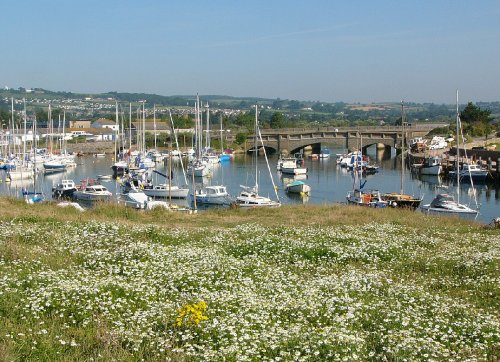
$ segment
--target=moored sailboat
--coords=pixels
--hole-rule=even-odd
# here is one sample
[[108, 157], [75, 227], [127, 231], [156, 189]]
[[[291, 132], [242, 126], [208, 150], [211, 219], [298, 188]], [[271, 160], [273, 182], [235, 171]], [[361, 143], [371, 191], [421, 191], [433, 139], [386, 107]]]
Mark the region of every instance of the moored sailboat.
[[[255, 128], [254, 149], [255, 179], [255, 186], [247, 186], [239, 185], [242, 189], [236, 199], [236, 204], [240, 207], [248, 208], [261, 207], [277, 207], [281, 206], [277, 193], [276, 194], [278, 201], [273, 200], [268, 197], [266, 197], [259, 195], [258, 170], [258, 141], [260, 134], [258, 123], [258, 108], [255, 104]], [[270, 171], [266, 153], [264, 147], [264, 153], [270, 176], [272, 181], [271, 173]], [[274, 187], [274, 180], [272, 182]], [[274, 188], [276, 193], [276, 186]]]
[[[473, 219], [477, 218], [479, 211], [478, 209], [474, 209], [466, 205], [460, 203], [460, 173], [456, 172], [457, 194], [457, 199], [455, 200], [452, 195], [446, 194], [438, 194], [431, 203], [421, 206], [422, 211], [427, 214], [457, 216]], [[458, 91], [457, 89], [456, 98], [456, 128], [457, 150], [458, 152], [459, 132], [461, 126], [460, 117], [458, 106]], [[459, 159], [457, 151], [456, 164], [456, 169], [459, 170]]]
[[404, 190], [405, 161], [405, 145], [406, 141], [405, 132], [405, 121], [404, 104], [402, 100], [401, 104], [402, 112], [402, 128], [401, 151], [401, 162], [400, 185], [400, 191], [398, 194], [397, 192], [385, 193], [381, 195], [382, 199], [383, 200], [388, 202], [390, 206], [403, 208], [407, 208], [413, 210], [417, 209], [420, 205], [423, 199], [423, 196], [419, 197], [405, 193]]

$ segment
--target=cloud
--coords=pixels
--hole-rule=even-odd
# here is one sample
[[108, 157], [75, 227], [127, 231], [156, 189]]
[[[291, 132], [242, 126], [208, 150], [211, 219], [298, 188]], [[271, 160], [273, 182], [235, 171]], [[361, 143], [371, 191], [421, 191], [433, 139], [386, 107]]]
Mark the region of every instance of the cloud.
[[344, 24], [341, 24], [334, 26], [322, 28], [307, 29], [284, 33], [263, 35], [253, 38], [237, 40], [219, 42], [210, 44], [205, 44], [201, 47], [205, 48], [226, 47], [228, 46], [249, 44], [256, 43], [268, 40], [279, 39], [292, 38], [298, 36], [310, 34], [321, 33], [326, 33], [338, 29], [351, 27], [357, 24], [355, 23], [348, 23]]

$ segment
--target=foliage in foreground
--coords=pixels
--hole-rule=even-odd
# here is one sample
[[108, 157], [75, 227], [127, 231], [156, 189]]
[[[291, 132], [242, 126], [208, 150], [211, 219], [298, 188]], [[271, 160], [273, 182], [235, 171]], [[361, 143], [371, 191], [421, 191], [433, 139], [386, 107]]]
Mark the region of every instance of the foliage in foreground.
[[427, 230], [387, 222], [382, 224], [283, 227], [263, 226], [252, 223], [221, 229], [166, 229], [153, 226], [90, 222], [43, 220], [36, 217], [0, 222], [0, 360], [159, 360], [357, 360], [406, 359], [473, 360], [499, 357], [500, 303], [498, 264], [500, 235], [497, 231], [470, 227], [461, 229], [444, 227]]

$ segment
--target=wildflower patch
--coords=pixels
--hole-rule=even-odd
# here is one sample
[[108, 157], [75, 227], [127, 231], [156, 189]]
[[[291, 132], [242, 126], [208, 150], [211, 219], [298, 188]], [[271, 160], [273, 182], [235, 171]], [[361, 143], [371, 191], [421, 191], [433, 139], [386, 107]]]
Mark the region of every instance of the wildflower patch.
[[0, 247], [15, 251], [0, 256], [0, 360], [58, 360], [63, 355], [69, 360], [260, 360], [491, 360], [498, 359], [500, 340], [499, 299], [499, 273], [500, 233], [472, 230], [466, 232], [444, 227], [436, 230], [422, 230], [389, 223], [358, 226], [304, 227], [264, 227], [255, 223], [219, 230], [170, 230], [138, 225], [124, 227], [109, 223], [39, 223], [30, 219], [0, 222]]

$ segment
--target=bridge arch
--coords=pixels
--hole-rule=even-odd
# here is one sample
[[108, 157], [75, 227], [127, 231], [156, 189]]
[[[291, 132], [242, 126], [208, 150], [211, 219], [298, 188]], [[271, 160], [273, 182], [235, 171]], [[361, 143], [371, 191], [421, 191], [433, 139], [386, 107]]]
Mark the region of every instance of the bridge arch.
[[[262, 146], [263, 145], [261, 145], [257, 146], [258, 153], [263, 152], [263, 147], [265, 148], [266, 154], [270, 155], [276, 153], [277, 151], [277, 149], [271, 146], [266, 145]], [[248, 149], [247, 148], [246, 153], [251, 154], [253, 153], [255, 148], [253, 147], [252, 147]]]

